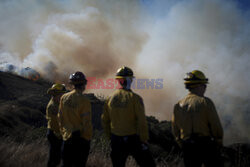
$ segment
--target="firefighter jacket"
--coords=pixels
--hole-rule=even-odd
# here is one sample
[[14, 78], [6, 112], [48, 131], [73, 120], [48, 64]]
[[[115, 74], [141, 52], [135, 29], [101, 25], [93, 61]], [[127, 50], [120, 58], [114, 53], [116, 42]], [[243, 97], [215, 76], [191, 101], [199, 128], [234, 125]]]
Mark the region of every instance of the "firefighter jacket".
[[189, 93], [186, 97], [178, 102], [174, 107], [174, 111], [172, 119], [172, 127], [173, 133], [176, 138], [176, 140], [181, 146], [182, 140], [188, 139], [193, 135], [204, 137], [212, 137], [218, 144], [222, 144], [223, 134], [223, 130], [215, 107], [213, 103], [210, 99], [206, 97], [202, 97], [191, 93]]
[[51, 130], [52, 130], [56, 137], [61, 138], [59, 126], [58, 121], [58, 116], [57, 118], [59, 107], [59, 101], [58, 103], [52, 98], [51, 98], [47, 106], [46, 111], [46, 118], [48, 122], [47, 124], [47, 128]]
[[143, 101], [141, 97], [135, 93], [134, 94], [131, 90], [119, 89], [118, 89], [109, 97], [105, 103], [104, 107], [104, 111], [102, 115], [102, 123], [106, 134], [110, 137], [111, 133], [118, 136], [127, 136], [136, 134], [139, 135], [141, 141], [144, 142], [148, 140], [148, 130]]
[[84, 94], [80, 91], [74, 89], [70, 92], [63, 95], [61, 98], [58, 117], [59, 117], [60, 130], [63, 138], [63, 140], [67, 140], [71, 137], [73, 132], [80, 131], [80, 136], [85, 139], [89, 141], [92, 137], [92, 133], [91, 110], [91, 104], [90, 102]]

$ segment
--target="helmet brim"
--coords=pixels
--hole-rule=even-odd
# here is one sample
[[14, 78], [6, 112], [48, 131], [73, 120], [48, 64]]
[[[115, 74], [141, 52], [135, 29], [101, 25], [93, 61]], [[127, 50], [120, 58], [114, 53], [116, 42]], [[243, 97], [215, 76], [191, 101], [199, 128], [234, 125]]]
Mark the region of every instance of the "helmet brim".
[[62, 94], [60, 93], [65, 93], [68, 91], [64, 90], [57, 90], [50, 88], [47, 90], [47, 94], [51, 95]]
[[185, 81], [184, 84], [206, 84], [210, 83], [206, 80], [188, 80], [190, 81]]
[[116, 76], [115, 79], [121, 79], [132, 78], [136, 78], [133, 76]]
[[82, 85], [86, 84], [85, 85], [87, 84], [87, 80], [78, 81], [70, 80], [69, 79], [69, 83], [73, 85], [77, 85], [84, 84]]

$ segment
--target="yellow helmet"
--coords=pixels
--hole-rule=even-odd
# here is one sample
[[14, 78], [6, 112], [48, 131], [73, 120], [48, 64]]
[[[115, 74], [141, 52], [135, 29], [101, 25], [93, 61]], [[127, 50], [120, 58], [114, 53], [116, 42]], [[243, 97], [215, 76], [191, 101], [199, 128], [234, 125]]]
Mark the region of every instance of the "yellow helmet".
[[133, 71], [128, 67], [124, 66], [122, 67], [117, 70], [116, 77], [114, 78], [119, 79], [130, 77], [128, 78], [134, 78], [133, 73]]
[[57, 84], [53, 84], [51, 88], [48, 89], [47, 93], [51, 95], [57, 95], [55, 94], [65, 93], [66, 92], [66, 88], [64, 84], [60, 84], [56, 83]]
[[187, 73], [186, 77], [184, 78], [185, 82], [183, 83], [188, 84], [208, 84], [208, 78], [206, 78], [206, 77], [203, 72], [202, 72], [198, 70], [194, 70], [194, 71]]

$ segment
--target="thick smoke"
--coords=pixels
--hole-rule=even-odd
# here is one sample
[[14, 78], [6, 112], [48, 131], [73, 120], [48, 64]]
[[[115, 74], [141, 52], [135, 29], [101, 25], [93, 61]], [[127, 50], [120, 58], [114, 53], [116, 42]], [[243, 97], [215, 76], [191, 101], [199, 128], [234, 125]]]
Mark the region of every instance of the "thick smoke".
[[[250, 142], [250, 137], [248, 129], [250, 117], [248, 113], [249, 107], [249, 88], [250, 82], [248, 73], [250, 69], [250, 31], [249, 12], [240, 10], [235, 2], [226, 0], [219, 0], [145, 1], [121, 1], [109, 0], [99, 1], [95, 0], [89, 1], [38, 1], [23, 0], [19, 1], [0, 1], [0, 51], [1, 63], [11, 63], [15, 65], [25, 67], [29, 66], [40, 72], [44, 77], [54, 81], [66, 81], [69, 74], [77, 70], [84, 71], [87, 76], [103, 78], [112, 77], [119, 66], [126, 65], [133, 68], [137, 78], [147, 78], [151, 79], [164, 78], [163, 89], [155, 90], [134, 90], [143, 96], [147, 112], [162, 120], [171, 118], [173, 105], [187, 93], [182, 80], [186, 72], [196, 69], [202, 70], [207, 76], [210, 82], [206, 93], [215, 103], [225, 129], [225, 143], [240, 142]], [[102, 90], [92, 90], [98, 93], [107, 93]]]
[[[165, 116], [170, 117], [172, 110], [171, 106], [185, 95], [183, 80], [185, 73], [196, 69], [200, 69], [208, 76], [210, 84], [207, 89], [207, 96], [213, 99], [216, 105], [224, 126], [225, 130], [226, 143], [245, 141], [250, 141], [250, 136], [246, 129], [249, 125], [250, 116], [248, 112], [250, 108], [249, 104], [250, 96], [249, 88], [250, 82], [249, 76], [250, 66], [250, 30], [249, 13], [240, 11], [235, 3], [228, 1], [204, 0], [198, 1], [182, 1], [174, 5], [163, 15], [159, 18], [155, 19], [155, 24], [150, 29], [150, 39], [144, 47], [139, 57], [140, 61], [138, 68], [145, 71], [149, 75], [153, 77], [157, 75], [165, 79], [164, 86], [164, 94], [154, 95], [159, 98], [153, 99], [150, 109], [152, 112], [158, 108], [161, 114], [165, 112]], [[145, 63], [149, 68], [145, 69]], [[164, 119], [164, 115], [159, 117]], [[152, 95], [151, 91], [147, 93]], [[150, 99], [150, 96], [145, 97]]]
[[[6, 33], [0, 42], [3, 46], [4, 51], [8, 52], [13, 57], [21, 59], [23, 66], [28, 66], [34, 68], [48, 78], [52, 80], [60, 80], [66, 77], [71, 73], [77, 70], [84, 71], [90, 77], [105, 77], [112, 72], [112, 73], [122, 64], [133, 64], [136, 56], [141, 50], [143, 44], [147, 38], [146, 33], [140, 31], [140, 27], [135, 25], [135, 21], [141, 19], [137, 8], [138, 2], [127, 2], [103, 1], [102, 3], [90, 1], [60, 2], [54, 3], [47, 1], [42, 2], [38, 1], [31, 3], [23, 0], [22, 3], [11, 1], [2, 2], [2, 8], [1, 12], [5, 14], [2, 18], [4, 25], [1, 29], [1, 35]], [[23, 11], [24, 13], [14, 15], [13, 12], [16, 7], [18, 11]], [[111, 4], [117, 7], [113, 9], [109, 4]], [[9, 17], [4, 13], [9, 13]], [[128, 6], [124, 9], [121, 7]]]

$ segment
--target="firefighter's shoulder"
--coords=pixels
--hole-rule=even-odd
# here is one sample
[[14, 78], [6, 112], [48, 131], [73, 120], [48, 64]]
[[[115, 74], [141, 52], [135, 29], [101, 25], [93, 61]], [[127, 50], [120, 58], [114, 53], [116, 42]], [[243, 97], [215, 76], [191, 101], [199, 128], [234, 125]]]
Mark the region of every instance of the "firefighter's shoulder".
[[214, 105], [213, 101], [208, 97], [204, 97], [204, 102], [209, 105]]
[[195, 94], [190, 93], [190, 95], [189, 93], [186, 97], [181, 100], [183, 102], [181, 103], [186, 102], [192, 104], [196, 104], [201, 103], [199, 104], [206, 103], [206, 97], [197, 95]]
[[86, 95], [87, 94], [81, 94], [81, 96], [78, 96], [79, 100], [86, 104], [87, 103], [89, 103], [90, 105], [91, 101]]
[[47, 106], [47, 110], [51, 110], [55, 109], [57, 105], [56, 104], [53, 100], [50, 100]]
[[49, 107], [50, 109], [53, 104], [53, 102], [51, 98], [47, 105], [47, 110]]
[[73, 90], [69, 92], [64, 94], [64, 96], [63, 94], [60, 101], [61, 105], [64, 105], [72, 107], [76, 106], [77, 102], [77, 100], [75, 98], [75, 93], [77, 93]]
[[144, 105], [143, 99], [140, 95], [136, 93], [131, 91], [131, 94], [133, 98], [134, 99], [138, 101], [139, 101], [140, 104]]
[[193, 95], [190, 94], [186, 95], [187, 96], [181, 98], [175, 105], [174, 108], [180, 108], [187, 104], [190, 100], [189, 99], [193, 97], [191, 96]]
[[63, 101], [67, 99], [71, 96], [73, 96], [71, 95], [75, 92], [71, 91], [69, 92], [68, 92], [62, 95], [61, 97], [61, 101]]

